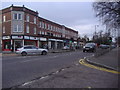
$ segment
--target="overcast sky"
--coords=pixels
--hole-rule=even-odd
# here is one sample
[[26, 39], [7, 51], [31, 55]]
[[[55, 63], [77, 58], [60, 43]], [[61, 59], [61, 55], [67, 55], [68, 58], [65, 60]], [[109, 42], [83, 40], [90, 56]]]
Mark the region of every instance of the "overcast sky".
[[[5, 7], [11, 6], [12, 3], [14, 6], [19, 6], [26, 5], [24, 6], [35, 11], [38, 11], [39, 12], [39, 16], [52, 21], [66, 26], [75, 30], [79, 32], [80, 36], [82, 36], [86, 35], [91, 37], [92, 36], [94, 31], [95, 31], [95, 25], [98, 25], [99, 23], [98, 18], [95, 17], [95, 14], [93, 10], [92, 5], [93, 2], [6, 2], [2, 3], [2, 8], [7, 8]], [[99, 28], [96, 29], [99, 30]]]

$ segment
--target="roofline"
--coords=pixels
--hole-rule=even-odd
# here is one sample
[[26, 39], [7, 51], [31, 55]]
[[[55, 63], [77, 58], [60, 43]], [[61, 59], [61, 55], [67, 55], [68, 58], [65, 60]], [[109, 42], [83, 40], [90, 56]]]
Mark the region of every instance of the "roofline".
[[64, 25], [59, 24], [53, 21], [40, 17], [38, 12], [30, 9], [24, 6], [25, 5], [21, 6], [13, 6], [13, 3], [12, 5], [6, 8], [2, 9], [2, 11], [6, 9], [8, 9], [12, 7], [20, 8], [24, 8], [28, 10], [37, 14], [38, 14], [38, 18], [45, 20], [49, 22], [51, 22], [59, 26], [64, 27], [71, 30], [72, 31], [78, 33], [78, 31], [72, 29], [67, 27]]

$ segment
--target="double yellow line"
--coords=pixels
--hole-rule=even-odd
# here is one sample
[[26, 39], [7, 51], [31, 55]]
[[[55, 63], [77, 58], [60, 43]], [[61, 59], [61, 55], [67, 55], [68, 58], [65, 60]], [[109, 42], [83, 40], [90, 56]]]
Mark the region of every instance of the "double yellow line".
[[120, 72], [117, 71], [104, 68], [93, 65], [90, 64], [86, 62], [85, 61], [84, 59], [80, 59], [79, 62], [79, 63], [88, 67], [89, 67], [99, 70], [108, 72], [116, 74], [120, 74]]

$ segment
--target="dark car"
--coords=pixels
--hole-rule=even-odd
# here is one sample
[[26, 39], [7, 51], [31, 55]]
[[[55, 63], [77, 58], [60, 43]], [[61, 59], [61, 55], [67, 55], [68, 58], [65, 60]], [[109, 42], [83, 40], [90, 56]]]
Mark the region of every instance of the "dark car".
[[103, 49], [107, 49], [111, 46], [109, 45], [107, 45], [101, 44], [99, 47], [99, 48]]
[[87, 51], [88, 53], [88, 51], [95, 52], [96, 50], [96, 44], [94, 43], [86, 43], [86, 44], [83, 48], [83, 52]]

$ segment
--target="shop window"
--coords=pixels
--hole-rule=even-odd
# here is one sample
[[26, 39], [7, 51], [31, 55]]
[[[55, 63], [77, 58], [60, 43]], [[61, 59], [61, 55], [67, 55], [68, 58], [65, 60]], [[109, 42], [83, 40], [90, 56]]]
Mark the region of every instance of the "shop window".
[[11, 42], [9, 41], [5, 41], [4, 44], [4, 49], [11, 49]]

